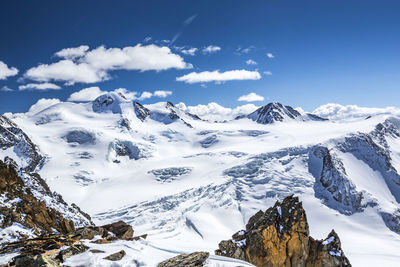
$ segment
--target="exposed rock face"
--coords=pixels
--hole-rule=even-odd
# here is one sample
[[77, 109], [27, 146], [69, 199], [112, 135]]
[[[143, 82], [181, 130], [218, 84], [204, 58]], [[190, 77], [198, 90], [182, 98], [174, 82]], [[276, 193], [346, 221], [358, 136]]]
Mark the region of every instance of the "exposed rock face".
[[138, 118], [142, 121], [146, 120], [146, 118], [150, 116], [150, 110], [146, 108], [138, 102], [134, 101], [133, 104], [135, 113], [137, 117]]
[[289, 106], [285, 106], [280, 103], [273, 102], [261, 107], [252, 113], [246, 116], [240, 116], [235, 119], [240, 119], [246, 117], [261, 124], [271, 124], [276, 122], [280, 122], [289, 120], [308, 121], [312, 120], [315, 121], [323, 121], [327, 120], [316, 115], [307, 113], [303, 115], [301, 113]]
[[78, 209], [65, 203], [61, 196], [55, 193], [51, 192], [44, 180], [37, 174], [29, 174], [18, 173], [16, 167], [11, 163], [7, 164], [0, 161], [0, 196], [1, 200], [0, 205], [0, 228], [5, 228], [15, 223], [18, 223], [32, 230], [36, 234], [51, 233], [55, 231], [66, 234], [72, 232], [75, 228], [75, 223], [78, 225], [91, 225], [90, 217], [82, 212]]
[[289, 196], [284, 199], [281, 203], [277, 202], [275, 205], [264, 212], [260, 211], [250, 218], [245, 230], [240, 231], [234, 234], [230, 240], [220, 242], [219, 249], [214, 252], [218, 255], [225, 256], [247, 261], [259, 267], [282, 266], [350, 266], [349, 262], [342, 251], [339, 238], [333, 230], [325, 240], [315, 240], [309, 236], [309, 228], [305, 212], [297, 197]]
[[12, 149], [16, 156], [20, 158], [22, 163], [23, 161], [25, 166], [21, 166], [25, 171], [32, 172], [43, 163], [44, 159], [39, 153], [37, 147], [25, 133], [13, 122], [5, 116], [0, 115], [0, 150]]
[[204, 266], [204, 264], [209, 256], [209, 252], [193, 252], [195, 253], [187, 254], [182, 254], [162, 262], [157, 266], [159, 267], [197, 267]]

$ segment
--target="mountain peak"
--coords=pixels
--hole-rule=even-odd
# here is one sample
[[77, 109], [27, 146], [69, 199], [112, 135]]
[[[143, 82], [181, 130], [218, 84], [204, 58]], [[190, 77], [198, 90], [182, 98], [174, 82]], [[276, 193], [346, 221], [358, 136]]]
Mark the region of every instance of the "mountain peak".
[[261, 124], [271, 124], [276, 122], [291, 121], [291, 120], [296, 121], [311, 121], [309, 120], [318, 121], [323, 121], [327, 119], [319, 117], [313, 114], [305, 113], [307, 114], [302, 114], [298, 111], [290, 106], [286, 106], [278, 102], [272, 102], [268, 104], [259, 108], [255, 111], [246, 117]]

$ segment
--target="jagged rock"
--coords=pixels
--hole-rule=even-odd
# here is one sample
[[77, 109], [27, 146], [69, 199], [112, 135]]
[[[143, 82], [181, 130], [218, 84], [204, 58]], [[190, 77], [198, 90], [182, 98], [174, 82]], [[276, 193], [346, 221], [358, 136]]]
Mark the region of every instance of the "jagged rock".
[[[0, 213], [3, 217], [0, 223], [0, 228], [5, 228], [17, 222], [29, 228], [32, 228], [37, 234], [42, 233], [50, 233], [56, 230], [62, 233], [68, 233], [75, 230], [73, 221], [67, 219], [58, 211], [52, 208], [47, 207], [45, 202], [36, 198], [24, 181], [19, 175], [14, 167], [6, 164], [0, 161], [0, 195], [3, 196], [3, 200], [0, 204]], [[32, 177], [32, 179], [36, 178], [39, 183], [44, 183], [40, 176]], [[43, 188], [43, 190], [49, 190], [46, 184]]]
[[118, 261], [122, 259], [126, 254], [127, 253], [123, 250], [120, 251], [116, 253], [114, 253], [104, 258], [104, 259], [112, 261]]
[[41, 166], [44, 162], [44, 158], [40, 155], [39, 150], [35, 144], [31, 140], [16, 124], [6, 117], [0, 114], [0, 150], [5, 150], [12, 147], [15, 154], [22, 159], [22, 162], [25, 162], [24, 166], [20, 166], [26, 171], [29, 172], [33, 172], [36, 168]]
[[167, 260], [160, 263], [159, 263], [158, 267], [197, 267], [204, 266], [204, 264], [209, 256], [209, 252], [193, 252], [195, 253], [187, 254], [182, 254]]
[[[33, 267], [44, 266], [48, 267], [53, 266], [58, 266], [71, 256], [85, 252], [89, 248], [79, 241], [63, 236], [57, 235], [50, 237], [44, 237], [20, 241], [7, 244], [0, 249], [0, 254], [16, 252], [20, 252], [19, 256], [14, 257], [12, 261], [7, 265], [13, 267], [22, 267], [31, 266]], [[65, 249], [59, 249], [66, 246], [69, 247]]]
[[104, 229], [115, 234], [118, 239], [125, 239], [127, 240], [133, 238], [133, 235], [134, 231], [132, 227], [132, 226], [129, 225], [122, 221], [118, 221], [118, 222], [102, 226]]
[[292, 120], [305, 121], [323, 121], [327, 120], [316, 115], [308, 113], [306, 114], [302, 114], [296, 110], [289, 106], [285, 106], [280, 103], [273, 102], [261, 107], [255, 111], [248, 115], [243, 115], [236, 118], [237, 119], [245, 118], [246, 117], [261, 124], [271, 124], [277, 122], [288, 121]]
[[138, 118], [142, 121], [146, 120], [146, 118], [150, 116], [150, 110], [146, 108], [138, 102], [134, 101], [133, 104], [135, 113], [137, 117]]
[[288, 196], [282, 202], [278, 202], [272, 207], [268, 209], [264, 212], [260, 211], [250, 218], [246, 226], [246, 230], [239, 231], [233, 235], [231, 240], [222, 241], [219, 245], [219, 249], [214, 252], [218, 255], [225, 256], [247, 261], [257, 266], [263, 267], [276, 266], [351, 266], [348, 260], [345, 256], [342, 250], [339, 238], [333, 230], [325, 240], [315, 240], [309, 236], [309, 227], [307, 221], [306, 214], [298, 197]]

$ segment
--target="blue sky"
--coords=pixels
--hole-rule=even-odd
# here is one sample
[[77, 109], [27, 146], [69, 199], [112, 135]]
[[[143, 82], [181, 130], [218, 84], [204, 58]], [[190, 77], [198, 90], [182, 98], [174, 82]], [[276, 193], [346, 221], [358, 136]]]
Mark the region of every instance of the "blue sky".
[[[252, 102], [257, 105], [275, 101], [310, 111], [326, 103], [352, 104], [372, 107], [399, 106], [400, 92], [400, 1], [280, 1], [39, 1], [1, 1], [0, 8], [1, 41], [0, 47], [0, 74], [0, 112], [24, 112], [40, 98], [57, 98], [64, 101], [73, 93], [85, 88], [96, 86], [105, 91], [121, 88], [136, 92], [139, 98], [142, 92], [169, 91], [173, 93], [163, 98], [155, 96], [139, 101], [145, 103], [165, 100], [193, 105], [216, 102], [224, 106], [231, 107], [248, 103], [237, 101], [239, 97], [251, 93], [264, 97], [263, 101]], [[54, 54], [64, 49], [83, 46], [89, 46], [80, 58], [63, 58]], [[51, 83], [57, 90], [23, 89], [26, 84]], [[124, 51], [133, 51], [127, 63], [116, 63], [113, 51], [124, 56]], [[176, 79], [191, 73], [202, 82], [188, 83], [194, 79]], [[72, 70], [64, 66], [52, 67], [60, 61], [70, 61]], [[206, 53], [204, 47], [220, 47], [218, 51]], [[193, 56], [183, 53], [191, 48], [197, 48]], [[75, 79], [70, 77], [75, 71], [85, 77]], [[88, 75], [78, 67], [82, 63], [88, 68]], [[91, 51], [100, 52], [90, 58], [84, 56]], [[220, 82], [212, 80], [216, 76], [227, 81]], [[112, 62], [106, 61], [105, 56], [111, 56]], [[218, 70], [219, 74], [204, 73]], [[247, 64], [250, 59], [258, 64]], [[153, 50], [161, 54], [154, 57]], [[237, 70], [241, 73], [224, 72]], [[64, 77], [70, 71], [69, 79]], [[99, 46], [105, 46], [101, 52]], [[154, 62], [150, 67], [147, 62]]]

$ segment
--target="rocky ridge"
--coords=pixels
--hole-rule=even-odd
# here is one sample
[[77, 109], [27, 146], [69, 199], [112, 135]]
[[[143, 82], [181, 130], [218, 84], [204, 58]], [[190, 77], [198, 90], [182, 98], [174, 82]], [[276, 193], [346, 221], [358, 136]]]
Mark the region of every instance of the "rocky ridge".
[[278, 202], [272, 207], [268, 209], [264, 212], [260, 211], [250, 218], [245, 229], [238, 232], [233, 235], [231, 240], [227, 240], [220, 242], [219, 249], [215, 251], [216, 255], [231, 257], [249, 262], [259, 267], [263, 266], [351, 266], [349, 261], [344, 254], [338, 236], [333, 229], [326, 239], [322, 240], [316, 240], [309, 236], [309, 227], [307, 221], [306, 214], [298, 197], [288, 196], [282, 202]]
[[248, 115], [243, 115], [236, 118], [237, 119], [246, 118], [246, 117], [261, 124], [271, 124], [277, 122], [287, 121], [291, 120], [306, 121], [326, 121], [327, 119], [322, 118], [316, 115], [308, 113], [302, 115], [300, 112], [289, 106], [285, 106], [277, 102], [273, 102], [259, 108], [255, 111]]

